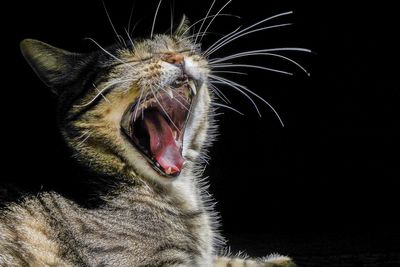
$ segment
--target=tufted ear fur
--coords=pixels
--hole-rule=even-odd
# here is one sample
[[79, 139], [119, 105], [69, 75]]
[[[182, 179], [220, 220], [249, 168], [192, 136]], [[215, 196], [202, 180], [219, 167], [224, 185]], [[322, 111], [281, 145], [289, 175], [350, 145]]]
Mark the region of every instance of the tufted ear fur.
[[61, 94], [60, 90], [64, 89], [69, 84], [75, 82], [82, 70], [82, 68], [86, 65], [85, 60], [86, 56], [83, 54], [74, 53], [54, 47], [38, 40], [30, 39], [26, 39], [21, 42], [20, 47], [23, 55], [29, 64], [42, 81], [49, 87], [50, 87], [55, 94]]
[[189, 28], [189, 24], [190, 24], [188, 19], [187, 19], [186, 15], [183, 15], [174, 33], [175, 36], [181, 36], [190, 34], [188, 33], [190, 32], [186, 30]]

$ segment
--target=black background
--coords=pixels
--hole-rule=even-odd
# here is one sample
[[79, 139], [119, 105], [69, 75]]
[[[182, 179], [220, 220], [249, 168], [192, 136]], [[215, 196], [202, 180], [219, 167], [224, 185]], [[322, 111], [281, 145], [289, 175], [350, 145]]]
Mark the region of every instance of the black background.
[[[258, 100], [262, 115], [260, 119], [248, 100], [229, 88], [221, 88], [231, 100], [234, 107], [245, 113], [244, 117], [227, 110], [220, 117], [220, 137], [211, 151], [212, 160], [206, 171], [211, 181], [211, 191], [218, 201], [217, 208], [221, 213], [224, 233], [231, 238], [233, 247], [239, 249], [243, 240], [263, 240], [244, 247], [257, 254], [264, 254], [261, 250], [279, 250], [305, 260], [305, 254], [316, 255], [325, 253], [329, 255], [380, 252], [399, 258], [399, 173], [399, 66], [398, 15], [394, 6], [363, 3], [350, 5], [343, 1], [244, 1], [236, 0], [229, 5], [225, 12], [241, 16], [241, 20], [223, 17], [216, 20], [210, 31], [224, 34], [243, 24], [247, 25], [277, 13], [293, 10], [294, 14], [265, 24], [293, 22], [294, 26], [257, 33], [232, 43], [214, 56], [220, 56], [251, 49], [294, 46], [313, 49], [314, 54], [288, 52], [284, 54], [298, 61], [311, 72], [310, 78], [289, 63], [266, 57], [241, 60], [240, 62], [260, 64], [294, 72], [293, 76], [248, 69], [249, 76], [225, 76], [248, 86], [269, 101], [278, 111], [287, 126], [282, 128], [273, 113]], [[115, 43], [115, 36], [105, 14], [101, 1], [63, 1], [43, 2], [23, 1], [2, 5], [2, 131], [5, 135], [2, 152], [5, 157], [5, 179], [28, 183], [40, 188], [46, 179], [68, 180], [69, 170], [64, 169], [69, 158], [56, 128], [54, 98], [26, 64], [19, 51], [19, 42], [25, 38], [35, 38], [65, 49], [82, 52], [93, 50], [95, 46], [82, 38], [91, 37], [103, 45]], [[147, 37], [158, 1], [137, 1], [133, 13], [133, 23], [141, 20], [133, 36]], [[104, 1], [116, 28], [121, 34], [127, 25], [133, 1]], [[175, 20], [184, 12], [193, 23], [205, 15], [211, 1], [181, 1], [175, 0]], [[170, 23], [170, 0], [162, 4], [155, 31], [163, 32], [168, 30]], [[209, 35], [204, 42], [205, 47], [218, 39], [218, 35]], [[364, 266], [365, 261], [361, 259], [353, 266]], [[217, 1], [216, 7], [221, 7], [225, 2]]]

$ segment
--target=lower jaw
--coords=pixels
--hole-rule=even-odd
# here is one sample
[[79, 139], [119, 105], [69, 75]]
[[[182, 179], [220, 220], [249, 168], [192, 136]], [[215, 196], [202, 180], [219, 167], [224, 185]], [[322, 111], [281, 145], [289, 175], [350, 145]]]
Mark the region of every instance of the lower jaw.
[[[132, 159], [130, 160], [132, 165], [135, 176], [142, 176], [138, 173], [143, 173], [147, 176], [153, 177], [155, 175], [150, 172], [155, 172], [158, 176], [162, 177], [162, 180], [167, 181], [172, 181], [178, 178], [184, 170], [184, 168], [179, 172], [172, 175], [167, 174], [157, 166], [155, 162], [147, 155], [145, 153], [141, 152], [141, 148], [128, 136], [125, 132], [121, 130], [121, 134], [126, 138], [136, 151], [142, 158], [143, 159]], [[138, 160], [140, 160], [144, 161], [144, 164], [147, 164], [149, 168], [142, 168], [138, 169], [136, 165]], [[151, 171], [149, 172], [145, 169], [149, 169], [150, 167]], [[148, 172], [147, 174], [145, 173]]]

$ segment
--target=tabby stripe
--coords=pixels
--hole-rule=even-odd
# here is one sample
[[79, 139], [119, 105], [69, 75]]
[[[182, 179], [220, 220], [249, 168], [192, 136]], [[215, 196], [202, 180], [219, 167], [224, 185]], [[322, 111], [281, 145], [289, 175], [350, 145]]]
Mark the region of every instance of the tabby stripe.
[[[104, 239], [115, 241], [115, 236], [124, 238], [128, 237], [132, 237], [136, 240], [140, 240], [144, 238], [150, 239], [154, 239], [158, 238], [157, 231], [141, 228], [142, 229], [137, 229], [138, 225], [134, 225], [129, 222], [127, 224], [123, 224], [124, 220], [119, 218], [114, 218], [110, 223], [110, 217], [99, 215], [95, 217], [90, 218], [95, 221], [98, 225], [99, 221], [104, 225], [100, 227], [105, 231], [108, 231], [107, 225], [115, 228], [117, 225], [120, 229], [120, 232], [115, 232], [111, 233], [107, 232], [108, 236], [104, 236]], [[188, 234], [184, 232], [180, 234], [184, 236]]]
[[[118, 226], [122, 229], [126, 229], [132, 231], [136, 231], [138, 226], [146, 226], [146, 229], [150, 229], [150, 228], [149, 224], [146, 224], [146, 222], [141, 222], [143, 225], [142, 224], [137, 224], [135, 225], [131, 223], [135, 221], [134, 218], [130, 218], [133, 220], [130, 220], [126, 223], [123, 222], [126, 221], [126, 218], [122, 218], [118, 217], [112, 219], [110, 218], [106, 215], [105, 215], [100, 217], [104, 220], [108, 220], [108, 222], [106, 221], [102, 222], [114, 226]], [[148, 216], [148, 214], [152, 215], [153, 214], [149, 212], [146, 214], [144, 214], [141, 210], [140, 217], [144, 217]], [[154, 228], [150, 230], [155, 230], [158, 228]], [[96, 218], [96, 220], [100, 220], [100, 218]], [[152, 235], [148, 235], [152, 237], [154, 236]], [[141, 221], [138, 221], [138, 223], [140, 222]], [[162, 227], [161, 225], [159, 228]]]
[[158, 261], [156, 262], [158, 263], [148, 264], [148, 263], [137, 266], [139, 267], [168, 267], [176, 265], [181, 265], [185, 263], [186, 262], [181, 259], [177, 259], [176, 258], [172, 259], [165, 259]]
[[[131, 228], [137, 226], [139, 227], [142, 226], [144, 227], [140, 230], [147, 230], [146, 232], [150, 231], [151, 232], [156, 232], [159, 230], [165, 230], [167, 226], [168, 227], [173, 229], [178, 233], [182, 234], [184, 236], [188, 234], [186, 229], [177, 228], [176, 225], [179, 225], [179, 222], [181, 222], [183, 218], [177, 218], [180, 220], [172, 220], [164, 221], [155, 225], [152, 226], [148, 224], [141, 225], [135, 224], [137, 225], [123, 224], [122, 223], [122, 228], [126, 229], [127, 228], [134, 230], [136, 230], [136, 228]], [[152, 210], [146, 211], [143, 210], [143, 207], [140, 207], [140, 209], [137, 214], [141, 217], [153, 217], [154, 213]], [[115, 217], [113, 220], [115, 224], [116, 225], [121, 226], [121, 221], [124, 221]], [[152, 237], [157, 237], [156, 235], [152, 235], [149, 233], [148, 235]], [[109, 219], [105, 214], [104, 219], [110, 220]], [[132, 218], [132, 222], [136, 219]]]
[[[139, 230], [131, 227], [133, 226], [129, 223], [123, 224], [124, 220], [119, 219], [115, 218], [111, 224], [109, 221], [111, 218], [105, 215], [99, 217], [100, 214], [96, 214], [97, 216], [91, 214], [90, 218], [90, 221], [84, 222], [78, 217], [74, 218], [74, 221], [81, 222], [84, 227], [92, 230], [93, 234], [99, 238], [115, 241], [115, 236], [125, 237], [129, 236], [134, 238], [137, 240], [143, 239], [143, 237], [152, 238], [156, 238], [157, 236], [156, 234], [154, 235], [147, 234], [142, 231], [142, 229]], [[109, 227], [114, 227], [119, 226], [122, 232], [118, 233], [112, 233], [108, 232]]]
[[155, 210], [157, 210], [180, 219], [194, 219], [197, 217], [201, 216], [203, 213], [202, 211], [194, 211], [189, 213], [183, 213], [166, 208], [161, 207], [156, 204], [158, 203], [149, 202], [151, 201], [141, 200], [134, 200], [134, 202], [133, 204], [137, 203], [145, 205]]
[[[57, 240], [55, 240], [60, 246], [62, 256], [67, 258], [70, 261], [80, 266], [88, 266], [88, 261], [83, 259], [76, 249], [73, 249], [80, 247], [78, 242], [74, 238], [71, 234], [64, 231], [59, 231], [59, 233], [57, 236]], [[42, 198], [38, 198], [38, 199], [42, 206], [48, 213], [48, 219], [51, 219], [52, 223], [53, 223], [57, 230], [63, 229], [67, 229], [65, 225], [54, 217], [54, 208], [58, 207], [60, 213], [60, 207], [54, 202], [55, 200], [51, 194], [49, 201], [52, 200], [53, 206], [48, 203]], [[74, 240], [76, 242], [70, 242]], [[62, 249], [66, 249], [63, 252]]]
[[[161, 253], [168, 250], [172, 250], [181, 251], [187, 253], [192, 255], [190, 256], [197, 255], [201, 255], [200, 251], [194, 247], [188, 245], [184, 246], [182, 246], [175, 244], [165, 244], [158, 247], [157, 248], [155, 253]], [[179, 242], [181, 241], [176, 241]]]
[[88, 248], [92, 253], [103, 254], [107, 254], [116, 253], [128, 250], [128, 247], [120, 245], [116, 245], [118, 246], [108, 247], [96, 247]]

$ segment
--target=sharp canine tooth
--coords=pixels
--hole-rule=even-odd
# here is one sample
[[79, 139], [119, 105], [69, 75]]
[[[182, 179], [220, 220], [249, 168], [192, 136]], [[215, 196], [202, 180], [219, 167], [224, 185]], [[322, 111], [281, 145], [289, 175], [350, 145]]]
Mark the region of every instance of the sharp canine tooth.
[[194, 95], [198, 94], [197, 93], [196, 87], [193, 81], [194, 80], [190, 80], [188, 84], [189, 84], [189, 86], [191, 89]]
[[175, 140], [177, 136], [177, 132], [175, 131], [173, 131], [173, 136]]
[[170, 98], [173, 99], [174, 98], [172, 90], [169, 88], [167, 88], [166, 91]]
[[171, 167], [170, 167], [166, 170], [166, 174], [171, 174]]

